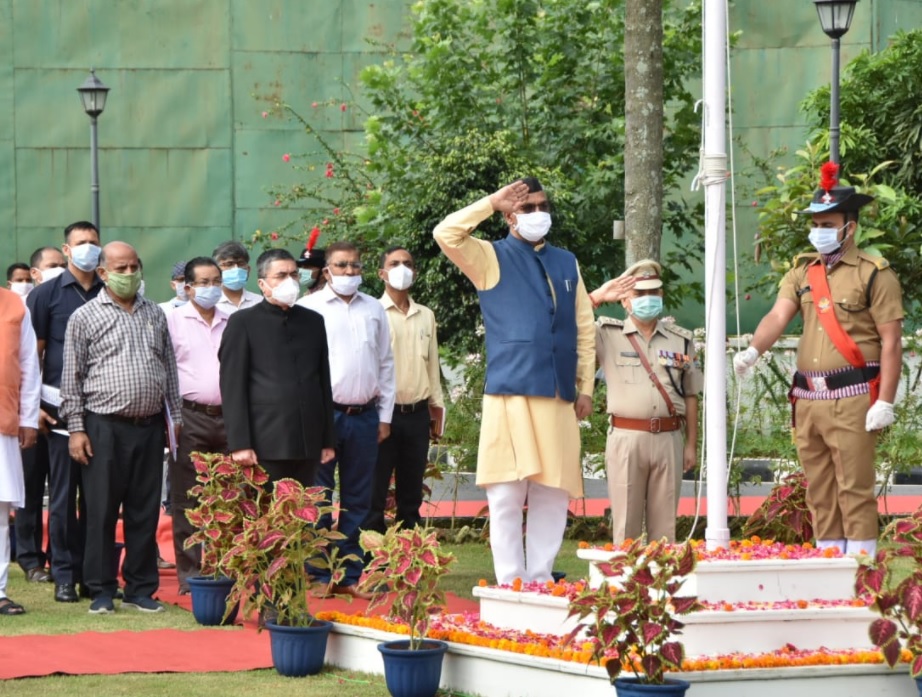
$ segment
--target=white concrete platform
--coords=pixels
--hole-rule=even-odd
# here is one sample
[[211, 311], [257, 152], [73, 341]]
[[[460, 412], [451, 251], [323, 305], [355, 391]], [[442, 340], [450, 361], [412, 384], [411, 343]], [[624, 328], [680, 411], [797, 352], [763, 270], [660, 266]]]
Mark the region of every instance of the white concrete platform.
[[[745, 602], [774, 602], [788, 600], [843, 600], [853, 598], [857, 562], [853, 557], [826, 559], [724, 561], [720, 560], [699, 562], [694, 573], [689, 576], [682, 588], [682, 594], [695, 595], [702, 601], [738, 603]], [[593, 588], [601, 584], [603, 577], [597, 565], [610, 559], [618, 553], [593, 549], [577, 550], [578, 557], [589, 562], [589, 581]]]
[[[702, 656], [736, 652], [761, 653], [776, 651], [790, 643], [803, 650], [829, 649], [833, 650], [856, 649], [874, 649], [867, 632], [876, 615], [865, 607], [816, 607], [801, 609], [723, 610], [704, 610], [682, 617], [685, 626], [682, 637], [687, 656]], [[568, 602], [566, 598], [497, 588], [474, 588], [474, 594], [480, 601], [480, 619], [498, 627], [522, 631], [529, 630], [544, 634], [566, 634], [576, 626], [575, 618], [568, 618]]]
[[[441, 688], [481, 697], [611, 697], [614, 693], [603, 669], [594, 665], [589, 666], [552, 659], [540, 658], [449, 642], [449, 649], [443, 664]], [[688, 697], [878, 697], [917, 697], [918, 693], [905, 665], [894, 670], [878, 665], [851, 665], [681, 673], [676, 676], [693, 683]], [[343, 668], [383, 674], [383, 662], [375, 646], [396, 636], [372, 629], [336, 624], [329, 639], [326, 662]]]

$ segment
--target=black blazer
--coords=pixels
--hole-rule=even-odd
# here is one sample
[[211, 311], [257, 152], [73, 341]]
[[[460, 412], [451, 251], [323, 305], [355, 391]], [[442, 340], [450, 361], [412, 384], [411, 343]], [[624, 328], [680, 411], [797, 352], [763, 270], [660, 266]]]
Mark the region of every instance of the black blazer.
[[231, 315], [223, 335], [219, 351], [220, 367], [220, 385], [228, 446], [231, 452], [253, 448], [260, 460], [319, 459], [321, 449], [335, 447], [334, 424], [328, 351], [324, 320], [320, 314], [296, 305], [286, 311], [264, 300], [256, 306], [240, 310]]

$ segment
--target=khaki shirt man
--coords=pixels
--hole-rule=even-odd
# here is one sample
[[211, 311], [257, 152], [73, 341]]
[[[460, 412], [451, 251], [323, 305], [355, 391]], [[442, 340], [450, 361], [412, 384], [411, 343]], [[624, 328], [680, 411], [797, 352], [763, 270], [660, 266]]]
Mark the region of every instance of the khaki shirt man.
[[[798, 312], [803, 318], [804, 330], [798, 346], [797, 367], [791, 395], [795, 400], [795, 437], [800, 460], [808, 482], [807, 499], [812, 515], [818, 548], [837, 547], [846, 554], [875, 553], [878, 531], [874, 460], [877, 433], [895, 420], [893, 408], [901, 367], [902, 302], [899, 281], [885, 260], [856, 249], [854, 239], [860, 208], [873, 199], [850, 188], [833, 184], [816, 191], [809, 209], [800, 212], [813, 217], [809, 238], [818, 253], [799, 256], [783, 280], [774, 307], [760, 322], [748, 348], [734, 356], [735, 371], [744, 378], [762, 353], [770, 348]], [[859, 365], [850, 362], [838, 345], [848, 352], [849, 338], [860, 354]], [[828, 294], [814, 280], [825, 278]]]
[[[693, 469], [696, 463], [698, 393], [702, 390], [702, 376], [694, 357], [692, 332], [657, 318], [662, 312], [660, 265], [653, 260], [644, 260], [627, 269], [621, 278], [624, 285], [611, 294], [612, 284], [608, 284], [591, 295], [595, 304], [608, 300], [620, 300], [630, 316], [624, 321], [603, 317], [597, 321], [597, 358], [604, 372], [607, 385], [607, 410], [612, 419], [606, 450], [606, 465], [612, 510], [614, 543], [637, 538], [643, 533], [645, 522], [648, 539], [674, 541], [676, 513], [681, 491], [682, 471]], [[650, 378], [642, 357], [651, 368], [659, 384]]]

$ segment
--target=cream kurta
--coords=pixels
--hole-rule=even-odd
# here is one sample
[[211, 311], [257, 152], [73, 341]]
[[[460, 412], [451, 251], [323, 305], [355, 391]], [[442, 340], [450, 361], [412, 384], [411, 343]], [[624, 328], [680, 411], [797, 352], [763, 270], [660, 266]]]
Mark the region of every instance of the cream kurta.
[[[479, 486], [528, 479], [540, 484], [566, 490], [571, 497], [580, 497], [583, 491], [580, 461], [580, 434], [573, 404], [557, 398], [510, 395], [484, 395], [476, 481]], [[434, 237], [444, 253], [472, 282], [478, 290], [488, 290], [499, 284], [500, 266], [492, 244], [470, 236], [474, 229], [494, 212], [488, 197], [448, 216], [435, 228]], [[580, 275], [576, 291], [577, 343], [578, 360], [576, 380], [577, 392], [591, 397], [594, 386], [595, 362], [595, 332], [592, 306]]]

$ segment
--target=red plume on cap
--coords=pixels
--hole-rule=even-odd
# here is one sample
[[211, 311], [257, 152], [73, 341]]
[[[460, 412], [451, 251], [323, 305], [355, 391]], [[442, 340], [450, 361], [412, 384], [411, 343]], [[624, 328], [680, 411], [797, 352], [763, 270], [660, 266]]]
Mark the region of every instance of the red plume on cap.
[[830, 161], [822, 165], [820, 169], [820, 180], [819, 187], [827, 192], [825, 193], [831, 202], [831, 191], [838, 183], [839, 164]]
[[311, 231], [308, 240], [306, 244], [306, 248], [308, 252], [312, 251], [321, 233], [320, 227], [314, 226]]

